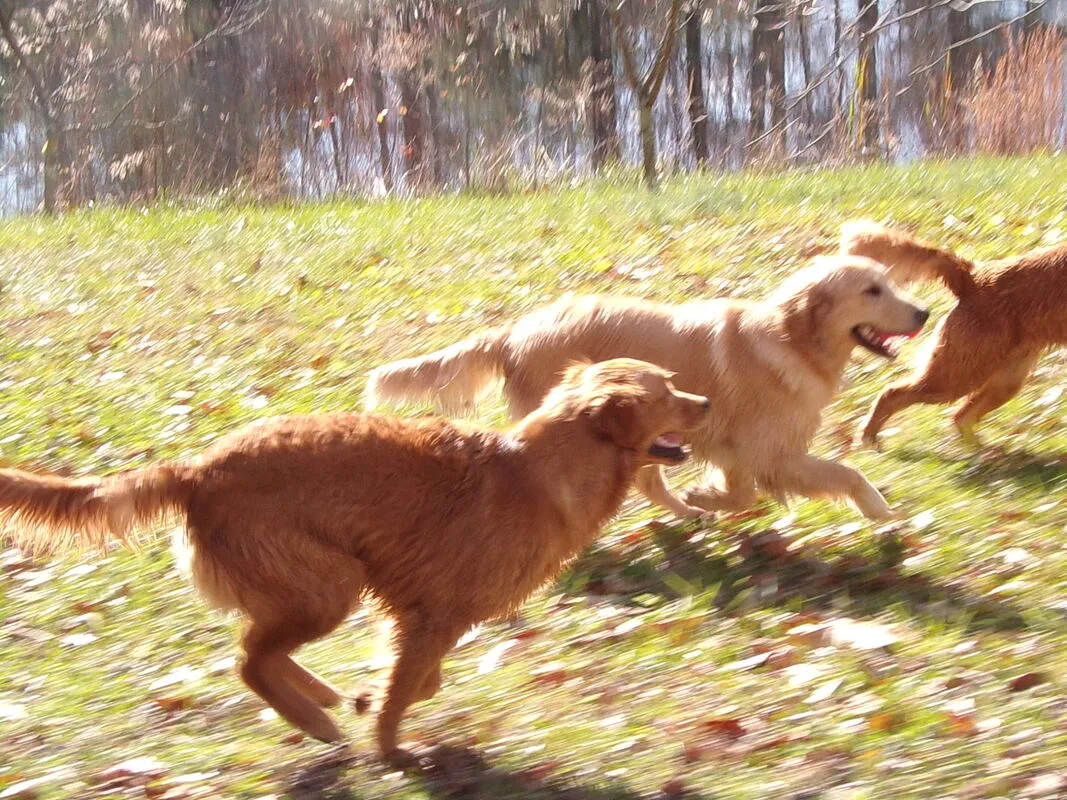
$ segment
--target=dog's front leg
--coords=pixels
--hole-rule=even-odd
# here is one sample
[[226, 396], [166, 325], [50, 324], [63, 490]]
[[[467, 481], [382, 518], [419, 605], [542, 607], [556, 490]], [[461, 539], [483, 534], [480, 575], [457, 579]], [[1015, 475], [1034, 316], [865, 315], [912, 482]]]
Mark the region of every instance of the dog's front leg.
[[657, 465], [651, 465], [638, 470], [635, 487], [652, 503], [667, 509], [680, 518], [697, 518], [706, 514], [705, 509], [688, 504], [672, 493], [666, 485], [661, 467]]
[[890, 507], [880, 492], [858, 471], [844, 464], [820, 459], [809, 455], [805, 455], [783, 461], [778, 468], [772, 488], [776, 491], [813, 497], [846, 498], [867, 518], [877, 520], [887, 520], [896, 518], [900, 515]]
[[380, 752], [387, 761], [397, 766], [409, 765], [413, 760], [412, 754], [398, 746], [398, 728], [405, 711], [410, 705], [433, 695], [439, 685], [440, 665], [444, 656], [454, 645], [460, 634], [449, 626], [436, 624], [423, 617], [409, 617], [398, 623], [396, 637], [397, 654], [383, 706], [377, 719], [377, 736]]
[[755, 502], [758, 495], [754, 478], [750, 473], [737, 469], [723, 471], [722, 489], [709, 482], [703, 486], [690, 489], [684, 496], [685, 501], [708, 511], [738, 512], [750, 508]]

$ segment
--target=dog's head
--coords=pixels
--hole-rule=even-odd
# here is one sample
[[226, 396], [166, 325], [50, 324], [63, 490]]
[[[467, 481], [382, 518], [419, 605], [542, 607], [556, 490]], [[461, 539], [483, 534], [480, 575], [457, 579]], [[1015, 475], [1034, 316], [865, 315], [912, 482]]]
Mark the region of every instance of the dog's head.
[[891, 284], [882, 265], [868, 258], [850, 255], [818, 256], [810, 267], [797, 274], [780, 289], [775, 299], [794, 329], [802, 332], [804, 336], [836, 346], [859, 345], [876, 354], [891, 359], [897, 355], [893, 340], [897, 338], [909, 338], [920, 332], [930, 313]]
[[697, 427], [704, 421], [711, 405], [707, 398], [677, 390], [671, 383], [672, 373], [652, 364], [632, 359], [615, 359], [593, 364], [574, 364], [565, 371], [562, 381], [546, 403], [559, 403], [572, 409], [575, 417], [588, 426], [597, 438], [608, 440], [619, 447], [636, 453], [639, 464], [677, 464], [685, 460], [688, 451], [682, 446], [682, 433]]

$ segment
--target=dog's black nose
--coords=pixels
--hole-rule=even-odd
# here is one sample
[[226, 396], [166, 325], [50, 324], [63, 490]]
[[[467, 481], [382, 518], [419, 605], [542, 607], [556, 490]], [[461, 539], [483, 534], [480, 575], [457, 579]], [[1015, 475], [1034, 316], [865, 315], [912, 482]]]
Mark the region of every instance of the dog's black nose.
[[917, 321], [920, 326], [924, 325], [929, 318], [930, 314], [929, 310], [925, 309], [917, 309], [915, 316]]

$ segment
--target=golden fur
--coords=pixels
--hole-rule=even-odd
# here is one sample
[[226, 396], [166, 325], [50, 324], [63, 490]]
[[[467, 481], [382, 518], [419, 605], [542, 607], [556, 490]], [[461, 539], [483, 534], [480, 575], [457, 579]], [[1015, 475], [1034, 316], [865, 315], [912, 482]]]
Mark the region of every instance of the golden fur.
[[665, 305], [618, 297], [582, 297], [563, 300], [506, 325], [433, 354], [392, 363], [371, 371], [367, 389], [368, 408], [384, 401], [431, 399], [452, 409], [471, 405], [501, 379], [512, 415], [519, 418], [537, 404], [572, 358], [600, 359], [624, 356], [656, 362], [675, 372], [677, 386], [710, 397], [714, 411], [705, 425], [688, 437], [696, 457], [719, 468], [721, 485], [691, 491], [684, 501], [670, 493], [658, 467], [644, 470], [637, 485], [650, 500], [687, 517], [715, 510], [739, 510], [751, 506], [760, 490], [779, 498], [791, 494], [849, 499], [866, 516], [882, 520], [893, 514], [883, 497], [860, 473], [846, 465], [809, 456], [808, 447], [819, 426], [822, 409], [833, 399], [861, 326], [871, 326], [884, 334], [914, 334], [928, 315], [888, 285], [882, 265], [858, 257], [822, 257], [790, 279], [769, 299], [760, 303], [720, 299], [681, 305]]
[[973, 429], [981, 418], [1018, 394], [1043, 350], [1067, 343], [1067, 246], [1044, 249], [978, 267], [952, 252], [863, 220], [844, 226], [841, 241], [841, 252], [863, 255], [886, 264], [894, 280], [939, 280], [959, 298], [956, 307], [938, 323], [931, 346], [913, 376], [884, 390], [875, 403], [863, 428], [862, 439], [866, 444], [876, 444], [879, 431], [893, 414], [914, 403], [941, 404], [967, 397], [954, 416], [955, 425], [964, 439], [977, 443]]
[[184, 518], [192, 580], [211, 602], [246, 614], [241, 675], [246, 684], [291, 723], [321, 740], [337, 740], [342, 733], [321, 707], [339, 704], [343, 695], [289, 657], [297, 647], [330, 633], [367, 594], [374, 597], [395, 620], [397, 658], [376, 729], [382, 754], [398, 759], [397, 728], [407, 706], [432, 696], [440, 686], [440, 660], [471, 625], [514, 609], [590, 542], [617, 509], [641, 466], [683, 458], [680, 446], [660, 436], [694, 427], [707, 415], [707, 399], [675, 391], [662, 369], [630, 359], [571, 368], [541, 404], [506, 433], [477, 429], [438, 419], [411, 420], [356, 414], [281, 417], [248, 426], [220, 440], [191, 463], [161, 465], [110, 477], [73, 480], [0, 469], [0, 508], [32, 547], [67, 543], [69, 530], [99, 541], [110, 532], [120, 536], [170, 510]]

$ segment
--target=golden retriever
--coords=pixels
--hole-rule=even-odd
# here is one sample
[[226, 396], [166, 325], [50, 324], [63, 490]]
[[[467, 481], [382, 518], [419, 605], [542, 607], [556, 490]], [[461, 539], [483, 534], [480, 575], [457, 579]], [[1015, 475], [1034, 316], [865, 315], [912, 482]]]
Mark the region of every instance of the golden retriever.
[[893, 357], [892, 337], [916, 335], [929, 315], [888, 283], [883, 266], [863, 257], [818, 257], [810, 267], [797, 273], [763, 303], [721, 299], [674, 306], [616, 297], [584, 297], [563, 300], [504, 326], [435, 353], [382, 366], [370, 372], [366, 395], [368, 409], [382, 402], [431, 398], [448, 409], [471, 405], [500, 378], [514, 418], [526, 413], [540, 401], [570, 360], [634, 357], [660, 364], [675, 372], [678, 387], [710, 397], [714, 411], [705, 424], [688, 436], [695, 456], [719, 469], [720, 485], [690, 491], [684, 500], [669, 492], [659, 467], [644, 470], [636, 483], [648, 499], [680, 516], [697, 516], [707, 511], [744, 509], [753, 504], [760, 490], [779, 498], [792, 494], [849, 499], [868, 518], [885, 519], [894, 515], [882, 495], [858, 471], [839, 463], [810, 456], [807, 451], [820, 423], [822, 409], [832, 400], [852, 350], [858, 345], [887, 358]]
[[877, 399], [863, 427], [862, 441], [876, 446], [879, 432], [891, 415], [915, 403], [940, 404], [967, 398], [954, 415], [955, 427], [967, 443], [979, 444], [974, 429], [980, 419], [1018, 394], [1042, 352], [1051, 346], [1067, 344], [1067, 245], [1044, 249], [978, 267], [954, 253], [868, 221], [855, 221], [842, 228], [841, 251], [870, 257], [887, 265], [891, 278], [902, 281], [939, 280], [959, 299], [955, 307], [938, 325], [930, 348], [912, 378], [888, 387]]
[[339, 704], [343, 695], [290, 658], [295, 649], [334, 630], [366, 595], [374, 598], [394, 618], [397, 656], [377, 725], [377, 742], [384, 757], [400, 762], [408, 756], [397, 744], [399, 722], [409, 704], [433, 697], [440, 685], [440, 662], [462, 634], [480, 621], [511, 612], [592, 540], [615, 513], [642, 465], [680, 462], [685, 456], [679, 433], [704, 421], [708, 399], [674, 390], [667, 371], [636, 360], [571, 367], [542, 403], [507, 432], [494, 432], [436, 419], [411, 420], [356, 414], [281, 417], [248, 426], [222, 439], [188, 464], [163, 464], [110, 477], [71, 479], [0, 469], [0, 507], [31, 545], [56, 546], [78, 533], [100, 541], [110, 532], [121, 536], [169, 511], [184, 517], [190, 571], [194, 583], [215, 606], [245, 613], [243, 681], [289, 722], [320, 740], [336, 741], [342, 734], [323, 707]]

